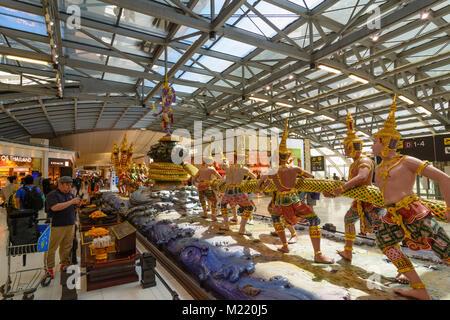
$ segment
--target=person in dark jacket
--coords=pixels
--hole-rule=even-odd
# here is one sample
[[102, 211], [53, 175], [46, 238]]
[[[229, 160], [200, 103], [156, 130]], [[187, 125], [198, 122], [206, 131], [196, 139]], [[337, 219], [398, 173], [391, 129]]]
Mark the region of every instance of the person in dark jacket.
[[76, 197], [70, 192], [72, 187], [72, 177], [64, 176], [59, 179], [57, 189], [49, 193], [46, 200], [46, 204], [48, 216], [52, 219], [52, 226], [48, 253], [46, 253], [44, 258], [50, 274], [53, 279], [53, 269], [55, 265], [55, 254], [57, 249], [59, 248], [59, 252], [61, 268], [61, 272], [64, 267], [70, 264], [70, 254], [73, 243], [75, 228], [76, 216], [76, 212], [75, 208], [80, 204], [81, 200], [80, 198]]

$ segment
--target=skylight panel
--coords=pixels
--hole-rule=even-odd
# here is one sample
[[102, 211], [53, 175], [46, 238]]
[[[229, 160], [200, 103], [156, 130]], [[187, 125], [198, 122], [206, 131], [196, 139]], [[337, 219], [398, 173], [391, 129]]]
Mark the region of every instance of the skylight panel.
[[[225, 70], [230, 66], [234, 63], [233, 62], [220, 59], [208, 56], [204, 56], [199, 59], [200, 63], [204, 65], [211, 70], [218, 72], [221, 72]], [[200, 67], [202, 66], [197, 66]]]
[[214, 77], [210, 76], [196, 73], [186, 72], [179, 78], [204, 83], [210, 82], [209, 81]]
[[257, 47], [253, 46], [227, 38], [221, 38], [220, 40], [216, 42], [212, 48], [213, 50], [229, 54], [234, 56], [241, 57], [245, 57]]
[[[304, 0], [304, 1], [306, 4], [308, 8], [309, 9], [313, 9], [319, 5], [320, 4], [324, 2], [324, 0]], [[294, 1], [295, 0], [288, 0], [290, 1]], [[295, 1], [300, 1], [301, 0], [297, 0]]]
[[35, 33], [47, 36], [46, 26], [44, 16], [36, 15], [17, 10], [4, 7], [0, 7], [0, 26], [12, 29], [19, 30], [27, 32]]
[[175, 84], [172, 85], [172, 86], [175, 90], [177, 92], [192, 93], [194, 92], [199, 88], [187, 86]]
[[257, 16], [251, 15], [251, 18], [247, 17], [247, 16], [241, 19], [235, 26], [241, 29], [257, 34], [267, 37], [273, 37], [276, 33], [277, 32], [273, 29]]
[[299, 18], [298, 15], [277, 6], [271, 4], [267, 2], [262, 1], [254, 8], [262, 14], [279, 29], [282, 30], [288, 25]]

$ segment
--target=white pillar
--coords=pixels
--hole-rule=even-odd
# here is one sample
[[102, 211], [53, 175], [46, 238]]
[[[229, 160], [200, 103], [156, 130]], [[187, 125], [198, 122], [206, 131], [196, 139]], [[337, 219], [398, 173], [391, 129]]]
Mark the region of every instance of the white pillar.
[[49, 161], [48, 158], [48, 151], [43, 151], [42, 164], [42, 177], [47, 178], [48, 178], [49, 173], [48, 166]]

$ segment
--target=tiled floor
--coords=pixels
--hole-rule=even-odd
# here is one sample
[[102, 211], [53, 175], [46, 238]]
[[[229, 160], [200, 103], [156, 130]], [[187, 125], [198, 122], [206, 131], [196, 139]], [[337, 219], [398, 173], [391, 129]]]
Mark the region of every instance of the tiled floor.
[[[103, 289], [87, 292], [85, 285], [85, 277], [82, 277], [81, 284], [81, 289], [77, 291], [79, 300], [91, 300], [95, 299], [102, 300], [118, 299], [125, 300], [149, 300], [172, 299], [170, 293], [164, 286], [161, 281], [157, 278], [157, 286], [152, 288], [142, 289], [139, 282], [131, 283]], [[351, 203], [351, 199], [343, 197], [334, 199], [322, 198], [314, 208], [323, 223], [333, 223], [339, 231], [343, 231], [344, 225], [343, 218]], [[5, 282], [7, 274], [7, 261], [5, 253], [7, 235], [6, 224], [6, 214], [4, 210], [0, 208], [0, 285]], [[44, 288], [40, 287], [35, 295], [35, 299], [54, 300], [60, 299], [61, 295], [61, 287], [59, 284], [60, 273], [56, 270], [55, 278], [48, 287]], [[171, 287], [178, 293], [181, 300], [192, 300], [192, 298], [176, 281], [168, 272], [159, 266], [157, 266], [157, 270]], [[255, 197], [254, 201], [257, 207], [257, 213], [268, 215], [267, 210], [267, 206], [270, 200], [270, 197]], [[31, 268], [31, 266], [42, 267], [43, 254], [30, 254], [28, 258], [27, 268]], [[21, 257], [13, 259], [13, 268], [21, 268]], [[450, 228], [449, 224], [441, 224], [449, 235], [450, 233]], [[145, 249], [138, 244], [138, 250], [145, 251]], [[140, 268], [137, 266], [137, 271], [140, 276]], [[359, 231], [359, 222], [357, 225], [357, 231]], [[22, 299], [20, 295], [17, 299]], [[58, 263], [58, 253], [57, 258]]]

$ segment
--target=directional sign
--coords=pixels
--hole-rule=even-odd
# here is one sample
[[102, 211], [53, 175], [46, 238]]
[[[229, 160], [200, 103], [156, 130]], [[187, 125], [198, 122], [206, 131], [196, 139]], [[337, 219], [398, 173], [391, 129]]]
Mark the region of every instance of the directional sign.
[[422, 160], [435, 161], [435, 152], [434, 141], [432, 136], [425, 137], [415, 138], [401, 140], [401, 144], [402, 148], [397, 150], [402, 154], [411, 156]]
[[314, 156], [316, 157], [311, 157], [311, 171], [324, 171], [325, 169], [325, 160], [324, 156]]
[[437, 161], [450, 161], [450, 134], [446, 134], [442, 135], [438, 135], [434, 137], [435, 139], [436, 160]]

